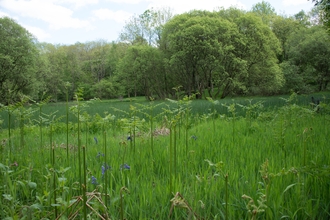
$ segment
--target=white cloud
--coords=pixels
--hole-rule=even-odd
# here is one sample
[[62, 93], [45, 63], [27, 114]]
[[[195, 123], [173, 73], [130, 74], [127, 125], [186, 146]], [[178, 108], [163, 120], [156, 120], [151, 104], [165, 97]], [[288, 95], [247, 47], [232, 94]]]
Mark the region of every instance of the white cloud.
[[201, 10], [205, 10], [212, 11], [220, 7], [228, 8], [232, 6], [243, 9], [246, 9], [244, 5], [238, 1], [236, 0], [229, 1], [227, 0], [192, 0], [188, 2], [186, 1], [173, 0], [169, 0], [162, 2], [161, 2], [157, 0], [153, 0], [151, 4], [150, 3], [149, 8], [153, 7], [154, 8], [168, 7], [173, 8], [175, 13], [182, 13], [187, 12], [194, 9]]
[[48, 23], [51, 29], [72, 28], [89, 28], [89, 22], [72, 17], [73, 11], [65, 7], [55, 4], [50, 1], [38, 0], [32, 0], [28, 1], [24, 0], [18, 0], [14, 1], [10, 0], [1, 0], [1, 6], [6, 9], [10, 11], [14, 12], [24, 17], [30, 17], [42, 20]]
[[305, 0], [283, 0], [282, 3], [284, 6], [292, 6], [303, 5], [307, 3], [311, 3]]
[[3, 17], [9, 17], [9, 14], [8, 14], [4, 12], [0, 11], [0, 18]]
[[138, 4], [138, 3], [150, 1], [151, 0], [106, 0], [109, 2], [124, 4]]
[[54, 2], [52, 3], [59, 4], [67, 4], [74, 5], [76, 9], [77, 8], [82, 7], [88, 5], [98, 4], [99, 0], [51, 0]]
[[102, 20], [113, 20], [119, 23], [123, 23], [133, 15], [125, 11], [120, 10], [118, 11], [111, 11], [113, 10], [102, 8], [104, 9], [101, 9], [95, 10], [91, 13], [99, 19]]
[[40, 28], [31, 26], [29, 25], [23, 25], [25, 24], [21, 25], [25, 28], [32, 34], [40, 41], [45, 41], [45, 39], [49, 38], [51, 35]]

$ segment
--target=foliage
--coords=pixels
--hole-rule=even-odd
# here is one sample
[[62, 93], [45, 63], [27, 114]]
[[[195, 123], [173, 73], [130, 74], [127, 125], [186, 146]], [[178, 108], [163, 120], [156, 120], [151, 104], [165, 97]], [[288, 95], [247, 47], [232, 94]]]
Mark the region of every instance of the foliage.
[[146, 45], [139, 45], [130, 47], [125, 55], [118, 63], [117, 68], [117, 72], [122, 82], [122, 85], [130, 98], [131, 94], [135, 96], [143, 94], [147, 100], [150, 100], [157, 95], [161, 99], [165, 98], [164, 90], [166, 81], [166, 77], [162, 76], [162, 58], [159, 50], [153, 47]]
[[[179, 219], [195, 218], [202, 219], [278, 219], [285, 218], [310, 219], [329, 219], [329, 157], [327, 140], [329, 129], [326, 123], [329, 119], [328, 111], [322, 112], [323, 108], [328, 110], [329, 96], [321, 100], [320, 112], [313, 111], [308, 102], [297, 105], [300, 98], [307, 99], [294, 93], [290, 97], [281, 99], [283, 107], [278, 103], [265, 111], [266, 103], [275, 98], [265, 99], [262, 103], [258, 100], [213, 100], [205, 101], [212, 110], [212, 117], [205, 120], [202, 110], [198, 113], [193, 110], [201, 100], [169, 100], [168, 105], [174, 104], [156, 114], [156, 105], [144, 106], [129, 101], [130, 110], [126, 111], [123, 105], [117, 111], [124, 111], [126, 116], [117, 118], [107, 112], [104, 117], [97, 115], [88, 116], [85, 112], [90, 108], [98, 108], [102, 102], [84, 103], [81, 99], [82, 91], [77, 91], [77, 105], [72, 108], [78, 118], [70, 120], [69, 158], [67, 158], [65, 145], [66, 133], [65, 125], [56, 120], [43, 123], [44, 130], [51, 132], [51, 128], [61, 127], [52, 133], [52, 143], [41, 145], [36, 139], [39, 133], [39, 124], [24, 123], [25, 146], [19, 146], [21, 128], [18, 124], [12, 128], [12, 145], [20, 147], [12, 152], [12, 158], [0, 157], [0, 218], [54, 219], [61, 218], [122, 219], [126, 218], [139, 219], [164, 219], [169, 217]], [[8, 135], [4, 129], [0, 133], [2, 154], [7, 155], [10, 150], [7, 139]], [[172, 134], [154, 135], [148, 133], [164, 125], [171, 130]], [[30, 107], [44, 112], [51, 104], [42, 103], [42, 110], [39, 105]], [[223, 105], [228, 108], [229, 114], [220, 116], [221, 111], [217, 109]], [[150, 129], [143, 129], [144, 116], [146, 121], [150, 120]], [[25, 111], [20, 111], [24, 118], [28, 118], [30, 114], [27, 107]], [[77, 143], [82, 149], [82, 162], [78, 160], [79, 149]], [[132, 130], [131, 135], [127, 139], [127, 130]], [[78, 175], [78, 169], [82, 169], [81, 176]], [[65, 104], [57, 110], [65, 109]], [[165, 115], [169, 123], [164, 123]], [[50, 149], [53, 155], [47, 156]], [[251, 129], [251, 125], [255, 125], [255, 130]], [[122, 125], [115, 123], [122, 120]], [[133, 137], [135, 144], [131, 146]], [[271, 117], [265, 118], [266, 113]], [[184, 147], [188, 142], [189, 148]], [[188, 134], [182, 135], [182, 131]]]
[[[23, 93], [38, 101], [45, 95], [51, 97], [50, 102], [73, 100], [75, 93], [80, 86], [84, 88], [83, 98], [87, 100], [95, 97], [105, 99], [144, 96], [147, 100], [173, 98], [178, 98], [172, 88], [181, 86], [179, 97], [196, 95], [198, 99], [209, 97], [214, 99], [235, 96], [288, 94], [292, 91], [307, 93], [327, 90], [329, 77], [327, 68], [328, 38], [322, 28], [323, 22], [325, 1], [316, 2], [318, 6], [308, 12], [302, 11], [292, 16], [278, 15], [268, 2], [263, 1], [256, 4], [248, 11], [233, 7], [226, 9], [222, 8], [212, 11], [192, 11], [174, 16], [170, 8], [150, 9], [139, 15], [134, 15], [126, 23], [116, 43], [99, 40], [82, 43], [78, 42], [72, 45], [54, 45], [36, 41], [25, 29], [9, 18], [1, 18], [2, 23], [0, 51], [1, 73], [1, 98], [3, 104], [10, 104], [9, 100], [18, 100], [19, 93]], [[68, 81], [71, 86], [66, 86]]]
[[[326, 90], [330, 79], [330, 72], [329, 59], [330, 51], [329, 36], [325, 31], [325, 30], [318, 26], [314, 26], [316, 27], [302, 29], [291, 36], [291, 37], [288, 43], [290, 46], [288, 52], [289, 62], [289, 71], [293, 70], [294, 76], [290, 75], [290, 72], [285, 74], [291, 77], [295, 80], [299, 80], [301, 83], [296, 86], [299, 88], [303, 88], [307, 86], [312, 86], [313, 90], [322, 91]], [[296, 68], [299, 71], [295, 71]]]
[[328, 32], [330, 29], [330, 1], [328, 0], [313, 0], [311, 1], [315, 2], [315, 6], [319, 7], [322, 14], [322, 19], [324, 23], [327, 28]]
[[4, 104], [12, 103], [19, 99], [19, 94], [24, 93], [28, 94], [35, 89], [33, 86], [37, 79], [36, 78], [35, 70], [38, 57], [38, 53], [34, 44], [35, 40], [33, 36], [25, 29], [14, 21], [14, 20], [7, 17], [0, 17], [0, 36], [1, 40], [0, 45], [0, 98]]
[[119, 37], [121, 42], [128, 43], [132, 45], [137, 45], [146, 44], [150, 46], [155, 46], [159, 45], [164, 24], [170, 20], [173, 16], [173, 11], [169, 8], [161, 8], [156, 10], [152, 8], [147, 10], [140, 15], [135, 15], [130, 18], [126, 23]]
[[283, 84], [283, 78], [281, 70], [277, 63], [277, 56], [280, 52], [280, 45], [278, 40], [274, 34], [260, 19], [257, 15], [250, 13], [238, 13], [233, 8], [228, 11], [221, 10], [218, 12], [194, 11], [177, 16], [167, 23], [164, 28], [163, 45], [165, 55], [169, 71], [176, 74], [175, 82], [183, 87], [187, 94], [198, 92], [202, 98], [206, 88], [211, 96], [215, 88], [217, 92], [213, 95], [216, 97], [221, 93], [220, 97], [223, 98], [233, 93], [268, 94], [276, 93]]

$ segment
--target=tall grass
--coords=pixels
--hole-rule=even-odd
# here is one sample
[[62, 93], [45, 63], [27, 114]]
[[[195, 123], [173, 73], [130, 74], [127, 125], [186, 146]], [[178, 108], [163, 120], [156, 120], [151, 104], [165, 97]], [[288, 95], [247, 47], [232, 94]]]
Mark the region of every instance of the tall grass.
[[[24, 123], [24, 138], [25, 146], [11, 158], [2, 158], [0, 165], [1, 219], [11, 218], [42, 219], [68, 218], [93, 219], [99, 218], [124, 219], [283, 219], [326, 219], [330, 217], [328, 208], [330, 199], [329, 181], [330, 171], [328, 144], [329, 129], [328, 122], [330, 118], [327, 109], [328, 103], [324, 100], [324, 112], [315, 112], [306, 104], [280, 99], [281, 105], [272, 108], [266, 107], [267, 99], [261, 98], [254, 101], [244, 100], [225, 100], [216, 105], [209, 101], [197, 101], [176, 103], [168, 102], [164, 104], [135, 103], [131, 102], [121, 106], [122, 102], [107, 102], [107, 108], [93, 109], [105, 104], [99, 100], [88, 106], [81, 100], [73, 104], [79, 105], [79, 115], [71, 108], [77, 118], [65, 123], [61, 117], [55, 118], [54, 111], [45, 116], [43, 133], [50, 136], [51, 161], [41, 153], [49, 146], [40, 145], [38, 135], [40, 131], [40, 124]], [[20, 146], [21, 131], [17, 119], [11, 128], [12, 146]], [[0, 133], [1, 140], [8, 139], [8, 130], [5, 126]], [[10, 151], [10, 146], [5, 141], [1, 147], [7, 156]], [[65, 105], [62, 105], [63, 111], [59, 107], [57, 115], [66, 117]], [[168, 133], [155, 132], [165, 127], [171, 131]], [[127, 139], [128, 132], [135, 141], [135, 146]], [[43, 106], [42, 111], [47, 114], [47, 109], [51, 104]], [[67, 131], [71, 134], [67, 148]], [[196, 108], [204, 108], [197, 115]], [[184, 135], [180, 138], [180, 126]], [[34, 155], [33, 159], [25, 156], [30, 154]], [[81, 158], [80, 164], [73, 158]], [[81, 144], [82, 155], [78, 155]], [[86, 138], [83, 145], [81, 141], [82, 137]], [[122, 111], [114, 111], [114, 107]]]

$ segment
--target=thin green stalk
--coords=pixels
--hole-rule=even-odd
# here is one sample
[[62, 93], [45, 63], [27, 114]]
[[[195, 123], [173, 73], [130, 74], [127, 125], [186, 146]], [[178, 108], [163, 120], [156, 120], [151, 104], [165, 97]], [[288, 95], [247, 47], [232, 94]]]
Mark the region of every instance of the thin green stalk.
[[233, 140], [233, 144], [235, 144], [235, 135], [236, 137], [235, 130], [235, 123], [236, 119], [235, 108], [235, 104], [233, 104], [233, 109], [232, 113], [233, 117], [233, 136], [232, 134]]
[[137, 121], [136, 116], [136, 109], [134, 106], [133, 111], [133, 151], [135, 154], [136, 146], [136, 119]]
[[188, 154], [188, 137], [189, 121], [189, 110], [187, 107], [186, 112], [186, 119], [185, 134], [185, 144], [186, 148], [185, 150], [187, 151], [185, 152], [187, 156]]
[[[55, 162], [55, 150], [54, 146], [51, 147], [52, 153], [52, 158], [53, 174], [53, 201], [55, 205], [57, 203], [56, 198], [56, 177]], [[57, 212], [57, 206], [54, 206], [55, 213], [55, 217], [56, 219], [58, 215]]]
[[83, 205], [84, 219], [87, 220], [87, 194], [86, 189], [87, 185], [86, 176], [87, 175], [86, 172], [87, 169], [86, 164], [86, 147], [84, 146], [82, 147], [83, 153], [83, 169], [84, 173], [83, 182], [84, 182], [83, 187]]
[[120, 219], [123, 220], [124, 220], [124, 210], [123, 205], [124, 207], [123, 200], [123, 191], [125, 187], [122, 187], [120, 190]]
[[88, 122], [86, 119], [85, 126], [85, 135], [86, 133], [85, 142], [85, 148], [87, 149], [85, 149], [87, 152], [88, 142]]
[[80, 128], [80, 107], [78, 102], [77, 111], [77, 129], [78, 145], [78, 162], [79, 178], [80, 189], [79, 193], [81, 194], [82, 192], [82, 179], [81, 162], [81, 145]]
[[39, 123], [40, 139], [40, 149], [42, 153], [43, 151], [42, 152], [43, 143], [43, 132], [42, 128], [43, 124], [43, 119], [41, 113], [42, 115], [42, 105], [40, 105], [39, 108], [39, 121], [40, 119]]
[[24, 118], [23, 113], [21, 108], [20, 110], [20, 114], [19, 118], [20, 117], [19, 121], [20, 133], [20, 148], [23, 149], [24, 147]]
[[68, 98], [68, 90], [67, 88], [66, 95], [66, 148], [67, 160], [69, 163], [69, 113]]
[[172, 184], [173, 168], [172, 154], [173, 148], [173, 133], [172, 135], [173, 130], [171, 126], [170, 128], [170, 139], [169, 154], [169, 180], [170, 192], [169, 192], [171, 195], [172, 191]]
[[9, 151], [9, 158], [11, 161], [12, 157], [12, 150], [11, 135], [11, 113], [9, 108], [8, 110], [8, 135]]
[[107, 200], [108, 200], [107, 196], [108, 184], [107, 186], [108, 182], [108, 178], [106, 170], [107, 170], [107, 149], [106, 144], [107, 146], [106, 141], [107, 143], [106, 137], [106, 133], [105, 128], [103, 123], [103, 131], [104, 147], [104, 167], [105, 171], [104, 176], [105, 185], [104, 192], [104, 199], [105, 207], [107, 207]]
[[153, 126], [153, 119], [154, 121], [153, 114], [153, 108], [151, 108], [150, 121], [150, 142], [151, 140], [150, 144], [151, 146], [151, 151], [153, 157], [154, 151], [154, 141]]
[[174, 137], [173, 144], [173, 149], [174, 165], [174, 176], [176, 180], [177, 170], [177, 147], [176, 138], [177, 136], [176, 125], [174, 125], [174, 135], [173, 139]]
[[49, 135], [50, 141], [50, 164], [53, 164], [54, 163], [53, 156], [53, 152], [52, 150], [53, 146], [53, 142], [52, 138], [53, 140], [52, 134], [53, 136], [52, 131], [52, 122], [49, 126], [49, 130], [50, 134], [49, 133], [50, 137]]
[[228, 174], [226, 174], [225, 177], [225, 220], [228, 220]]

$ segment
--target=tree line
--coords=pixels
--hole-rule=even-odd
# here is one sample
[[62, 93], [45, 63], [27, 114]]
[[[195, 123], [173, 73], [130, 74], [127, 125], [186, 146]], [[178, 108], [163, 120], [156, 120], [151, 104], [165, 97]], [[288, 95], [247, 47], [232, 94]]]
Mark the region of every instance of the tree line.
[[101, 40], [70, 45], [55, 45], [48, 43], [39, 42], [25, 29], [8, 17], [0, 18], [0, 91], [1, 102], [7, 104], [19, 99], [21, 94], [28, 95], [35, 100], [40, 100], [51, 95], [53, 101], [62, 101], [72, 97], [77, 88], [83, 88], [83, 98], [88, 99], [96, 97], [103, 99], [126, 97], [144, 96], [148, 99], [164, 99], [168, 97], [174, 97], [178, 94], [193, 95], [199, 98], [211, 97], [216, 99], [231, 96], [287, 94], [293, 91], [297, 93], [308, 93], [327, 90], [330, 77], [330, 37], [327, 31], [327, 21], [321, 4], [316, 5], [310, 12], [301, 11], [293, 16], [279, 15], [269, 3], [262, 1], [251, 8], [250, 12], [235, 8], [219, 8], [211, 12], [196, 10], [174, 16], [171, 10], [167, 8], [146, 10], [142, 15], [135, 15], [128, 20], [119, 36], [118, 41], [112, 42]]

